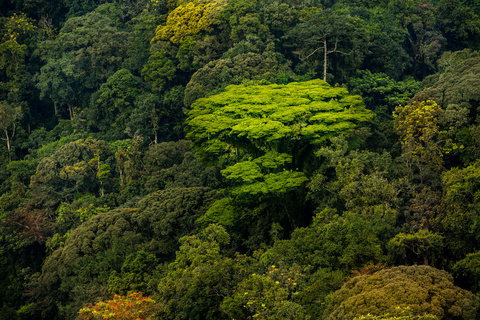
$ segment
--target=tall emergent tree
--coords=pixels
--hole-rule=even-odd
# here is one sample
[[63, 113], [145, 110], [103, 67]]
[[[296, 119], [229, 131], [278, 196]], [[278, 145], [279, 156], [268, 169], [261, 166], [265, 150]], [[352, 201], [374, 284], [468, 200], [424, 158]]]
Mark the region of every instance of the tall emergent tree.
[[277, 198], [300, 187], [308, 179], [302, 171], [305, 157], [315, 144], [323, 143], [330, 137], [353, 131], [360, 123], [370, 121], [375, 115], [364, 107], [361, 97], [349, 95], [345, 88], [331, 86], [321, 80], [312, 80], [307, 82], [292, 83], [285, 85], [256, 85], [252, 86], [238, 85], [228, 86], [223, 93], [198, 100], [193, 104], [187, 120], [187, 137], [193, 141], [199, 155], [204, 161], [216, 163], [222, 170], [223, 176], [230, 181], [233, 197], [256, 199], [260, 197], [270, 197]]
[[[359, 59], [358, 53], [365, 49], [361, 49], [363, 40], [362, 39], [365, 35], [365, 31], [361, 28], [362, 22], [359, 18], [355, 18], [348, 15], [339, 15], [330, 9], [316, 12], [316, 14], [295, 26], [289, 34], [295, 45], [296, 49], [294, 52], [302, 62], [312, 61], [315, 65], [317, 59], [323, 60], [323, 80], [327, 81], [328, 56], [335, 53], [348, 56], [354, 59]], [[317, 53], [322, 53], [322, 58], [319, 57]]]

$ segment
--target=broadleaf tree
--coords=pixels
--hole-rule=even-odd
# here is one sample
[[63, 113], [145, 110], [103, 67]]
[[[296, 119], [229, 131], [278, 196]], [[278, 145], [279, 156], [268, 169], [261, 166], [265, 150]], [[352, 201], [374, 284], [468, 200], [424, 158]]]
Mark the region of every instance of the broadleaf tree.
[[302, 171], [305, 157], [314, 145], [324, 143], [330, 137], [351, 132], [361, 123], [369, 121], [374, 117], [374, 113], [364, 108], [361, 97], [349, 95], [347, 89], [340, 87], [333, 87], [321, 80], [313, 80], [305, 82], [293, 83], [285, 85], [236, 85], [228, 86], [225, 91], [219, 94], [197, 100], [193, 105], [186, 122], [187, 138], [192, 140], [197, 152], [204, 161], [217, 164], [220, 168], [224, 177], [230, 182], [232, 193], [235, 197], [254, 201], [261, 197], [278, 197], [296, 189], [309, 179]]

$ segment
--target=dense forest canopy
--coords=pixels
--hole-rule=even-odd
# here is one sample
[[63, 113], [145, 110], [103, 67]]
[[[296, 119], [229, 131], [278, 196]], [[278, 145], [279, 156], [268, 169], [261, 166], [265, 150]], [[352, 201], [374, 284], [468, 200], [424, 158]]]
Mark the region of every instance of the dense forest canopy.
[[371, 319], [479, 319], [480, 269], [480, 0], [134, 0], [0, 0], [0, 320], [149, 319]]

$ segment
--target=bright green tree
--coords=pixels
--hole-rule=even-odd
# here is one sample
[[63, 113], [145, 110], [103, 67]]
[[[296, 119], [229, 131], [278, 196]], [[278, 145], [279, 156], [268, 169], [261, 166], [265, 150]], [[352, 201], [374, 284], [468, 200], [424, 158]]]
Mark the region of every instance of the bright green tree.
[[277, 198], [295, 190], [308, 179], [302, 171], [304, 165], [303, 158], [313, 145], [325, 142], [330, 137], [353, 131], [359, 124], [371, 120], [375, 114], [365, 109], [360, 96], [350, 96], [345, 88], [333, 87], [320, 80], [313, 80], [308, 82], [279, 85], [229, 86], [224, 93], [197, 100], [193, 105], [187, 120], [187, 137], [192, 139], [200, 158], [205, 161], [217, 164], [222, 169], [222, 174], [230, 183], [233, 196], [253, 200], [263, 196]]
[[168, 15], [165, 27], [161, 25], [157, 27], [156, 34], [152, 41], [159, 40], [169, 40], [173, 43], [178, 44], [183, 41], [185, 37], [197, 34], [203, 31], [208, 31], [214, 23], [217, 16], [225, 5], [227, 1], [223, 0], [195, 0], [184, 5], [180, 5], [177, 7]]
[[200, 155], [206, 160], [220, 158], [237, 162], [252, 157], [257, 158], [271, 152], [278, 152], [280, 158], [272, 159], [273, 163], [264, 165], [275, 167], [275, 163], [291, 162], [288, 154], [296, 154], [293, 160], [296, 166], [302, 165], [300, 155], [296, 153], [306, 146], [324, 142], [330, 137], [353, 131], [360, 123], [367, 122], [373, 118], [373, 113], [365, 109], [360, 96], [350, 96], [345, 88], [332, 87], [319, 79], [306, 82], [277, 85], [229, 86], [223, 93], [199, 100], [193, 104], [187, 120], [187, 137], [192, 139]]

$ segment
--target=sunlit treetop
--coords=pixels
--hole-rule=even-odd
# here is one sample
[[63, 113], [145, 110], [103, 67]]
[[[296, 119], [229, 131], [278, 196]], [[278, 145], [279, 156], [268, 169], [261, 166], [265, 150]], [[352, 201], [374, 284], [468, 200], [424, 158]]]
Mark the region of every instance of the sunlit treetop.
[[161, 40], [169, 40], [173, 43], [178, 44], [182, 42], [185, 37], [199, 34], [201, 32], [209, 30], [219, 12], [224, 8], [227, 2], [226, 0], [196, 0], [178, 6], [168, 15], [166, 25], [161, 25], [157, 27], [156, 34], [152, 41]]
[[333, 87], [321, 80], [312, 80], [306, 82], [292, 83], [285, 85], [236, 85], [228, 86], [225, 91], [217, 95], [199, 99], [193, 104], [186, 123], [187, 138], [192, 140], [199, 156], [206, 162], [214, 163], [225, 170], [220, 171], [233, 187], [231, 195], [238, 196], [280, 195], [296, 189], [308, 180], [301, 170], [305, 153], [311, 145], [323, 143], [331, 137], [353, 131], [359, 124], [371, 120], [375, 114], [365, 108], [360, 96], [349, 95], [347, 89], [340, 87]]
[[[187, 137], [192, 140], [202, 153], [219, 155], [230, 150], [245, 147], [251, 151], [255, 149], [263, 153], [268, 150], [291, 153], [298, 141], [314, 144], [325, 142], [330, 137], [353, 131], [360, 123], [369, 121], [374, 117], [374, 113], [366, 109], [360, 96], [349, 95], [347, 89], [340, 87], [333, 87], [321, 80], [313, 80], [305, 82], [292, 83], [285, 85], [256, 85], [252, 86], [238, 85], [228, 86], [223, 93], [198, 100], [193, 104], [187, 120]], [[259, 156], [258, 152], [254, 152], [255, 156]]]

